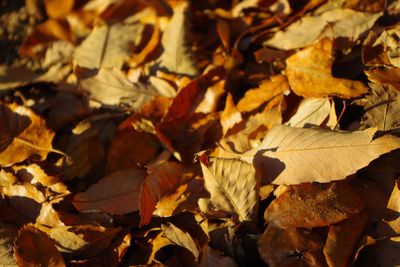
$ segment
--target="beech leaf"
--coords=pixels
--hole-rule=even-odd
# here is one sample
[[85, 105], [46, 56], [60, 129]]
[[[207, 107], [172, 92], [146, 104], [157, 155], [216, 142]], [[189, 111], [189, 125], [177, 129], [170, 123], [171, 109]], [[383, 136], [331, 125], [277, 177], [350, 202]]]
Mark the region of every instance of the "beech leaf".
[[362, 82], [333, 77], [331, 71], [333, 60], [333, 44], [331, 40], [325, 38], [313, 45], [300, 51], [289, 57], [286, 61], [287, 66], [286, 73], [291, 89], [297, 94], [304, 97], [317, 97], [337, 96], [345, 98], [357, 97], [367, 92], [367, 88]]
[[92, 185], [84, 192], [76, 194], [73, 199], [73, 203], [76, 209], [77, 209], [81, 212], [105, 212], [122, 215], [139, 210], [139, 196], [142, 183], [147, 174], [144, 170], [136, 169], [127, 169], [125, 170], [116, 172], [103, 178], [97, 183]]
[[331, 104], [329, 98], [306, 98], [300, 103], [296, 113], [293, 115], [287, 123], [287, 125], [294, 127], [302, 127], [319, 126], [329, 117], [331, 110]]
[[44, 266], [55, 267], [66, 266], [63, 258], [60, 253], [57, 249], [53, 240], [51, 239], [44, 233], [32, 225], [25, 225], [19, 232], [17, 238], [15, 242], [15, 256], [18, 266]]
[[195, 60], [194, 59], [194, 55], [188, 42], [187, 29], [189, 21], [188, 16], [187, 4], [183, 3], [174, 9], [174, 13], [170, 21], [163, 34], [161, 41], [164, 51], [161, 57], [161, 67], [165, 67], [168, 71], [183, 75], [194, 75], [198, 73]]
[[17, 266], [14, 256], [13, 248], [15, 239], [16, 239], [18, 232], [18, 228], [15, 226], [8, 224], [7, 224], [0, 222], [0, 256], [1, 254], [0, 261], [0, 266], [11, 267]]
[[364, 207], [364, 202], [354, 189], [349, 184], [342, 182], [338, 183], [333, 183], [323, 185], [315, 184], [304, 184], [292, 186], [286, 191], [277, 197], [268, 207], [265, 212], [264, 217], [266, 222], [281, 228], [292, 227], [299, 227], [308, 228], [321, 227], [340, 222], [361, 211]]
[[134, 108], [138, 108], [148, 101], [149, 101], [158, 94], [153, 87], [147, 85], [142, 83], [131, 83], [120, 70], [114, 68], [112, 69], [107, 69], [101, 68], [94, 76], [93, 73], [84, 73], [80, 78], [79, 82], [83, 90], [89, 92], [92, 99], [100, 102], [106, 105], [112, 105], [127, 104]]
[[95, 27], [90, 34], [75, 51], [74, 58], [79, 66], [82, 67], [94, 69], [107, 68], [121, 68], [124, 60], [128, 59], [132, 51], [133, 46], [137, 46], [140, 41], [143, 28], [143, 24], [130, 24], [118, 23], [110, 26], [106, 25]]
[[312, 129], [294, 128], [282, 125], [277, 125], [268, 132], [262, 143], [258, 148], [258, 154], [255, 158], [255, 163], [263, 172], [263, 179], [274, 184], [298, 184], [308, 182], [319, 182], [321, 183], [344, 179], [349, 175], [366, 166], [373, 160], [384, 154], [396, 149], [400, 148], [400, 138], [388, 135], [377, 138], [372, 140], [376, 129], [368, 129], [363, 131], [349, 132], [340, 132], [318, 129]]
[[175, 244], [184, 248], [185, 248], [191, 252], [194, 256], [197, 261], [199, 256], [199, 251], [195, 243], [189, 233], [182, 231], [182, 230], [171, 223], [169, 223], [165, 225], [162, 225], [162, 229], [163, 231], [165, 236]]
[[258, 199], [258, 193], [259, 189], [253, 166], [245, 162], [234, 159], [215, 158], [210, 160], [211, 165], [207, 166], [202, 163], [201, 165], [204, 177], [206, 189], [211, 193], [211, 202], [217, 210], [220, 210], [235, 216], [238, 221], [246, 221], [251, 220], [257, 209]]

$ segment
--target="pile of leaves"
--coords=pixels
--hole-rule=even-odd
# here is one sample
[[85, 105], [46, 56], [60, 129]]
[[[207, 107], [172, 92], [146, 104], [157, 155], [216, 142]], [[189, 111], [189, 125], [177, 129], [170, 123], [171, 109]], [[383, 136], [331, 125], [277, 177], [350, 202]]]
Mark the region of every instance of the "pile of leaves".
[[28, 11], [41, 21], [18, 47], [20, 59], [12, 64], [0, 66], [0, 266], [370, 266], [398, 266], [400, 262], [400, 186], [398, 182], [400, 153], [400, 6], [399, 1], [345, 0], [247, 0], [243, 1], [121, 0], [26, 0]]

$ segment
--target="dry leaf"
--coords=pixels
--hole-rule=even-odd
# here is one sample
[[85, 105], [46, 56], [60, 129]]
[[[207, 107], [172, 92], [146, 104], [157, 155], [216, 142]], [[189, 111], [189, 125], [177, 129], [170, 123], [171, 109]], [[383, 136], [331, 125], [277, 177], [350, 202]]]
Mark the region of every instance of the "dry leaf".
[[174, 14], [164, 32], [161, 41], [164, 51], [160, 58], [161, 62], [161, 67], [165, 67], [169, 71], [177, 74], [186, 75], [194, 75], [199, 73], [194, 60], [194, 55], [188, 43], [187, 35], [188, 19], [188, 15], [187, 4], [183, 3], [174, 9]]
[[346, 183], [333, 183], [323, 185], [317, 184], [305, 184], [288, 187], [290, 188], [275, 199], [268, 207], [265, 212], [264, 217], [266, 222], [275, 226], [283, 228], [289, 227], [299, 227], [310, 228], [326, 226], [340, 222], [361, 211], [364, 207], [364, 202], [354, 189]]
[[0, 222], [0, 256], [1, 254], [0, 262], [0, 266], [10, 267], [14, 267], [18, 266], [14, 257], [14, 250], [13, 252], [14, 242], [18, 233], [18, 228], [15, 226], [8, 224], [7, 224]]
[[74, 6], [75, 2], [74, 0], [68, 0], [60, 2], [61, 1], [53, 0], [45, 0], [44, 3], [47, 15], [51, 18], [58, 19], [65, 18], [68, 13], [71, 12]]
[[[24, 106], [19, 106], [15, 104], [7, 106], [17, 115], [12, 115], [13, 121], [7, 122], [8, 123], [17, 123], [17, 128], [13, 130], [14, 126], [5, 126], [14, 134], [12, 143], [5, 149], [0, 152], [0, 166], [6, 167], [23, 161], [27, 159], [38, 160], [44, 160], [50, 152], [56, 152], [52, 147], [52, 140], [54, 136], [54, 133], [46, 127], [46, 122], [32, 111]], [[20, 131], [23, 126], [25, 127], [21, 133]], [[27, 125], [27, 119], [30, 123]]]
[[46, 266], [53, 267], [66, 266], [62, 256], [55, 246], [55, 242], [51, 239], [44, 233], [32, 225], [25, 225], [19, 232], [17, 238], [15, 242], [15, 249], [14, 249], [16, 261], [19, 266]]
[[349, 175], [366, 166], [373, 160], [384, 154], [396, 149], [400, 148], [400, 139], [396, 137], [388, 135], [377, 138], [372, 141], [376, 129], [368, 129], [363, 131], [349, 132], [338, 132], [319, 129], [311, 129], [295, 128], [279, 125], [271, 129], [264, 139], [261, 145], [257, 148], [258, 152], [254, 160], [257, 167], [262, 171], [264, 180], [276, 184], [298, 184], [306, 182], [327, 182], [344, 179]]
[[224, 134], [225, 136], [229, 129], [230, 129], [236, 124], [243, 120], [241, 114], [236, 107], [231, 94], [228, 94], [225, 105], [225, 108], [221, 115], [220, 119], [223, 131], [223, 136]]
[[81, 212], [104, 212], [116, 214], [125, 214], [139, 210], [139, 199], [140, 189], [146, 175], [146, 171], [139, 169], [127, 169], [125, 170], [119, 171], [103, 178], [97, 183], [89, 187], [85, 192], [79, 193], [74, 196], [73, 203], [76, 209], [77, 209]]
[[98, 69], [103, 68], [116, 68], [120, 69], [125, 60], [127, 60], [132, 52], [133, 47], [137, 46], [141, 39], [141, 35], [144, 28], [142, 24], [130, 24], [118, 23], [110, 26], [106, 25], [94, 27], [90, 34], [82, 43], [82, 44], [75, 49], [74, 58], [77, 64], [81, 67]]
[[333, 41], [325, 38], [318, 42], [312, 46], [300, 51], [289, 57], [286, 61], [287, 66], [286, 73], [291, 89], [298, 95], [305, 97], [317, 97], [337, 96], [345, 98], [357, 97], [367, 92], [367, 88], [362, 82], [338, 78], [333, 77], [331, 71], [333, 59]]
[[238, 102], [237, 107], [240, 112], [249, 112], [254, 110], [258, 108], [262, 105], [266, 103], [271, 102], [276, 98], [283, 95], [289, 91], [289, 86], [286, 77], [281, 75], [273, 76], [270, 79], [263, 82], [261, 84], [258, 88], [247, 91], [244, 97]]
[[255, 169], [248, 163], [233, 159], [213, 158], [215, 159], [210, 159], [210, 165], [206, 166], [203, 162], [201, 165], [204, 177], [206, 189], [212, 194], [210, 200], [216, 210], [224, 211], [226, 213], [234, 216], [234, 220], [238, 220], [241, 222], [251, 220], [257, 211], [259, 184], [255, 176]]
[[258, 242], [258, 249], [261, 257], [270, 267], [278, 267], [283, 266], [287, 267], [306, 266], [316, 266], [323, 267], [327, 266], [324, 257], [322, 253], [323, 241], [318, 235], [308, 230], [293, 228], [283, 229], [270, 225], [269, 225], [261, 237]]
[[394, 89], [392, 86], [388, 85], [371, 83], [370, 86], [372, 90], [371, 93], [365, 96], [366, 101], [364, 109], [367, 110], [363, 118], [363, 122], [366, 126], [371, 127], [377, 127], [381, 131], [386, 131], [395, 130], [400, 127], [400, 92]]
[[199, 251], [195, 243], [189, 233], [183, 231], [171, 223], [169, 223], [165, 225], [163, 223], [162, 228], [164, 234], [172, 243], [185, 248], [191, 252], [194, 256], [197, 261], [199, 256]]
[[337, 225], [330, 225], [327, 238], [323, 251], [325, 256], [329, 267], [344, 266], [348, 266], [351, 262], [351, 257], [365, 227], [366, 227], [368, 218], [366, 212], [362, 212], [353, 216]]
[[113, 105], [126, 104], [136, 109], [141, 107], [144, 103], [149, 101], [159, 94], [149, 85], [141, 83], [131, 83], [120, 70], [114, 68], [112, 69], [103, 69], [103, 68], [95, 72], [84, 71], [80, 77], [79, 82], [83, 90], [89, 92], [91, 96], [91, 98], [105, 105]]
[[327, 98], [306, 98], [300, 103], [298, 108], [296, 112], [290, 119], [286, 124], [291, 127], [308, 128], [312, 126], [320, 126], [329, 116], [331, 112], [331, 100]]

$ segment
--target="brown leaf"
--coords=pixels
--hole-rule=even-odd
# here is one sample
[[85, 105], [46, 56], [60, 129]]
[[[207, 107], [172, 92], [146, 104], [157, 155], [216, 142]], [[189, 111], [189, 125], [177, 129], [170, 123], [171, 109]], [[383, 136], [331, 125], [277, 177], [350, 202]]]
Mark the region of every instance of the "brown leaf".
[[[12, 121], [5, 121], [5, 129], [11, 131], [6, 138], [7, 139], [13, 142], [8, 147], [0, 152], [0, 166], [6, 167], [23, 161], [27, 159], [38, 160], [42, 160], [46, 158], [48, 153], [54, 151], [52, 147], [52, 141], [54, 134], [51, 130], [47, 129], [45, 121], [28, 108], [14, 104], [12, 104], [7, 107], [12, 110], [14, 114], [7, 112], [6, 116], [11, 116]], [[9, 123], [16, 124], [12, 126], [6, 125]]]
[[271, 267], [287, 267], [310, 266], [308, 267], [317, 266], [323, 267], [327, 266], [322, 252], [322, 248], [324, 244], [323, 240], [316, 234], [308, 230], [295, 228], [282, 229], [272, 225], [269, 225], [258, 242], [258, 249], [262, 259]]
[[368, 218], [366, 212], [362, 212], [359, 214], [357, 214], [344, 221], [339, 224], [330, 226], [326, 242], [324, 246], [323, 251], [327, 261], [329, 267], [344, 266], [348, 266], [352, 262], [351, 257], [365, 227], [366, 227]]
[[18, 234], [18, 228], [15, 226], [8, 224], [7, 224], [0, 222], [0, 256], [1, 254], [0, 262], [0, 266], [4, 266], [11, 267], [17, 266], [16, 260], [15, 260], [13, 248], [14, 246], [14, 242]]
[[323, 39], [312, 46], [300, 51], [289, 57], [286, 61], [287, 66], [286, 73], [292, 90], [298, 95], [305, 97], [317, 97], [338, 96], [344, 98], [356, 97], [366, 93], [368, 88], [361, 82], [338, 78], [333, 77], [331, 71], [333, 59], [333, 41], [328, 39]]
[[30, 267], [39, 266], [46, 266], [53, 267], [66, 266], [63, 258], [60, 253], [55, 246], [55, 242], [51, 239], [44, 233], [32, 225], [25, 225], [19, 232], [17, 238], [15, 242], [15, 249], [14, 249], [16, 261], [19, 266], [26, 266]]
[[75, 195], [73, 201], [73, 206], [81, 212], [106, 212], [116, 214], [125, 214], [139, 210], [139, 199], [140, 189], [146, 175], [145, 171], [140, 169], [127, 169], [125, 170], [116, 172], [103, 178], [97, 183], [89, 187], [86, 191]]
[[191, 252], [194, 256], [196, 260], [198, 259], [199, 255], [199, 251], [195, 243], [189, 233], [183, 231], [171, 223], [169, 223], [165, 225], [163, 223], [162, 228], [164, 234], [172, 243], [185, 248]]
[[266, 210], [264, 216], [266, 222], [279, 227], [300, 227], [309, 228], [325, 226], [340, 222], [361, 211], [364, 207], [364, 202], [354, 189], [345, 182], [338, 183], [334, 182], [329, 184], [303, 184], [289, 187], [289, 189], [282, 194], [271, 203]]
[[202, 250], [202, 255], [200, 265], [202, 267], [212, 267], [216, 266], [225, 267], [234, 267], [238, 266], [235, 261], [231, 258], [227, 256], [224, 256], [223, 253], [210, 247], [210, 246], [206, 245]]
[[140, 193], [140, 205], [141, 225], [150, 223], [154, 210], [157, 204], [161, 199], [167, 195], [172, 194], [182, 182], [183, 168], [181, 164], [175, 162], [163, 160], [154, 163], [148, 167], [148, 174], [143, 183]]
[[231, 94], [228, 94], [228, 96], [226, 100], [225, 107], [224, 111], [221, 113], [221, 117], [220, 119], [223, 131], [223, 135], [225, 135], [228, 131], [230, 129], [236, 124], [243, 120], [241, 114], [236, 107]]

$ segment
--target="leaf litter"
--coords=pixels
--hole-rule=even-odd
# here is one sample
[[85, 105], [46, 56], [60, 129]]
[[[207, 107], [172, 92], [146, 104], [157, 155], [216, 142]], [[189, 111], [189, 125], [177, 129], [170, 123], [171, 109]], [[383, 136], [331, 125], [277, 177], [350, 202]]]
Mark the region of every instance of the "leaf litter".
[[[17, 58], [1, 57], [0, 76], [0, 266], [372, 266], [399, 266], [400, 235], [399, 194], [400, 105], [399, 6], [397, 1], [374, 1], [366, 0], [334, 1], [314, 0], [297, 2], [284, 0], [206, 1], [163, 0], [63, 1], [28, 1], [17, 8], [5, 0], [1, 21], [9, 20], [1, 29], [1, 41], [19, 53]], [[12, 40], [12, 18], [22, 13], [15, 25], [32, 21], [29, 32]]]

